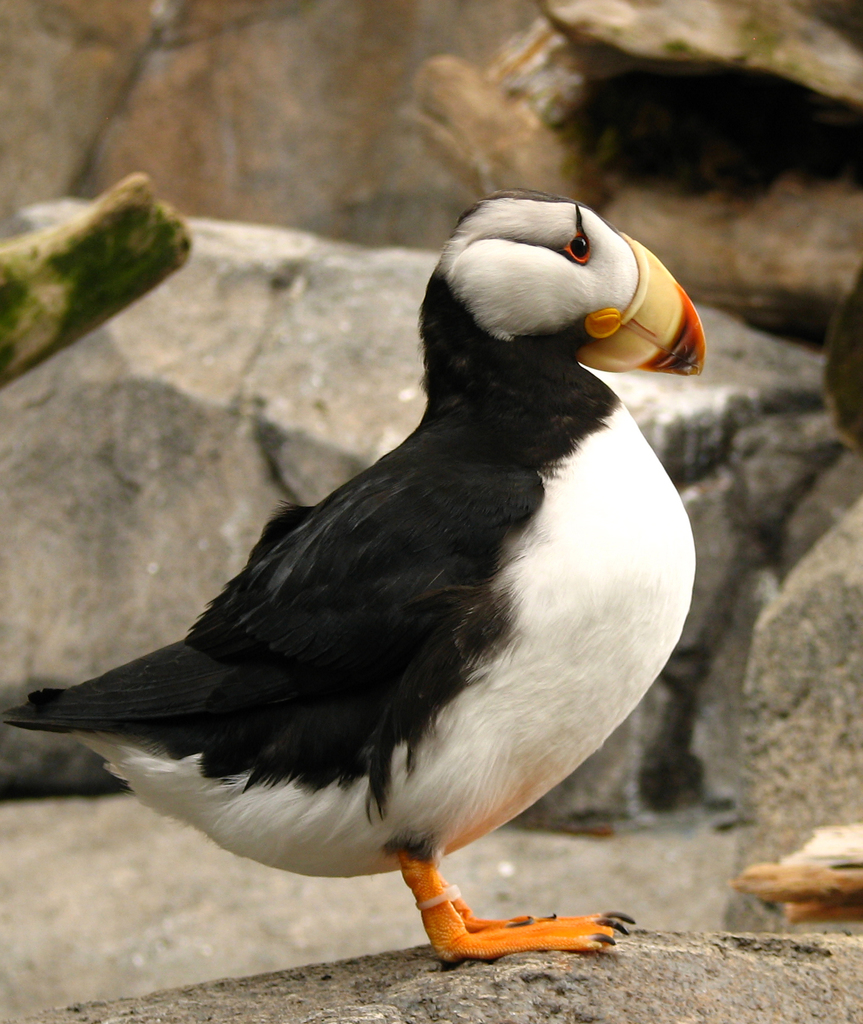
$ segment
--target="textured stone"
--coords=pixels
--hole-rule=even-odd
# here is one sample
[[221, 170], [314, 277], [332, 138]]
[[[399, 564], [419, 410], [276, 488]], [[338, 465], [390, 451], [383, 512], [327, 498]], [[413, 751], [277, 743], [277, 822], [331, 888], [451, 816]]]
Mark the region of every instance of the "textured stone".
[[[816, 544], [788, 576], [779, 595], [767, 606], [756, 626], [746, 679], [743, 760], [745, 765], [744, 812], [751, 824], [741, 850], [741, 867], [757, 862], [774, 862], [801, 846], [816, 826], [851, 823], [863, 819], [863, 794], [859, 782], [863, 769], [863, 720], [860, 715], [863, 685], [863, 501], [858, 501], [839, 523]], [[738, 898], [733, 920], [766, 922], [772, 919], [755, 905]]]
[[799, 939], [716, 933], [697, 936], [668, 933], [638, 933], [607, 955], [586, 957], [562, 954], [518, 954], [491, 963], [473, 962], [446, 969], [424, 948], [160, 993], [140, 999], [46, 1011], [26, 1019], [36, 1024], [65, 1024], [70, 1021], [93, 1022], [137, 1017], [190, 1024], [214, 1019], [286, 1024], [371, 1024], [424, 1024], [446, 1020], [535, 1024], [551, 1020], [584, 1021], [624, 1020], [631, 1024], [673, 1024], [694, 1020], [717, 1024], [740, 1019], [755, 1024], [807, 1024], [815, 1019], [858, 1021], [863, 989], [863, 946], [859, 939], [815, 936]]
[[556, 26], [578, 44], [596, 44], [622, 52], [647, 65], [695, 65], [694, 70], [725, 67], [770, 73], [801, 83], [815, 91], [859, 107], [863, 106], [863, 53], [859, 47], [862, 26], [858, 6], [851, 0], [798, 0], [779, 4], [772, 0], [687, 0], [686, 5], [670, 0], [543, 0], [541, 4]]
[[435, 53], [450, 52], [468, 59], [484, 59], [513, 32], [525, 26], [536, 12], [529, 0], [450, 0], [430, 6], [422, 0], [327, 0], [309, 5], [283, 0], [264, 3], [233, 2], [225, 5], [187, 0], [170, 6], [159, 43], [147, 54], [123, 105], [103, 135], [87, 181], [94, 192], [132, 169], [149, 172], [160, 194], [187, 213], [287, 225], [366, 242], [437, 246], [447, 237], [452, 220], [472, 201], [472, 194], [427, 157], [416, 122], [410, 84], [421, 62]]
[[84, 169], [96, 135], [115, 108], [151, 33], [151, 0], [125, 0], [120, 4], [107, 0], [0, 0], [0, 66], [3, 70], [0, 95], [0, 216], [5, 216], [23, 204], [63, 194], [73, 189]]
[[863, 459], [855, 453], [845, 452], [830, 468], [823, 473], [797, 506], [785, 525], [781, 561], [783, 575], [790, 571], [819, 538], [835, 525], [863, 493]]
[[[490, 77], [464, 60], [444, 55], [429, 59], [419, 71], [415, 84], [421, 120], [427, 141], [444, 162], [476, 197], [496, 190], [527, 187], [556, 194], [574, 194], [575, 181], [563, 171], [570, 153], [562, 139], [544, 123], [527, 103], [505, 94]], [[583, 188], [578, 193], [587, 201]]]
[[809, 414], [789, 413], [769, 416], [740, 430], [735, 437], [731, 449], [731, 461], [736, 471], [737, 483], [734, 495], [738, 517], [757, 533], [769, 548], [778, 548], [783, 526], [790, 513], [810, 488], [819, 473], [834, 463], [844, 451], [825, 412], [814, 412]]

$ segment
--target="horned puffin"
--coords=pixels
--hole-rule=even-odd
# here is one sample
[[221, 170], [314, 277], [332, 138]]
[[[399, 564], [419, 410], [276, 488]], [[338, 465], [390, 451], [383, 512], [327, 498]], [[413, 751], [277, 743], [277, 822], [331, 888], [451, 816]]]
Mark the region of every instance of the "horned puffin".
[[659, 673], [681, 633], [694, 581], [694, 546], [687, 515], [668, 476], [615, 393], [591, 369], [699, 373], [704, 355], [704, 333], [690, 300], [655, 256], [577, 200], [525, 190], [494, 192], [463, 213], [429, 281], [420, 316], [427, 405], [420, 424], [402, 444], [313, 507], [283, 506], [266, 525], [244, 568], [206, 608], [185, 639], [68, 689], [41, 689], [3, 716], [13, 726], [69, 733], [102, 755], [145, 804], [200, 829], [229, 851], [280, 869], [311, 875], [349, 876], [401, 869], [437, 954], [447, 962], [531, 950], [595, 950], [613, 944], [626, 915], [480, 920], [438, 871], [439, 859], [513, 818], [575, 769], [630, 712]]

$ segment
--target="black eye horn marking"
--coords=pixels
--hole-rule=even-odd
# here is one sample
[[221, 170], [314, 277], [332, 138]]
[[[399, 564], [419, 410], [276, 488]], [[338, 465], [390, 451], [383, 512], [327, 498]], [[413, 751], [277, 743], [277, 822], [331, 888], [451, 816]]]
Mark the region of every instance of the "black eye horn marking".
[[573, 262], [583, 265], [587, 263], [590, 257], [590, 245], [589, 240], [584, 232], [581, 211], [579, 205], [576, 203], [576, 225], [577, 231], [575, 236], [566, 247], [562, 250], [562, 254], [568, 259]]

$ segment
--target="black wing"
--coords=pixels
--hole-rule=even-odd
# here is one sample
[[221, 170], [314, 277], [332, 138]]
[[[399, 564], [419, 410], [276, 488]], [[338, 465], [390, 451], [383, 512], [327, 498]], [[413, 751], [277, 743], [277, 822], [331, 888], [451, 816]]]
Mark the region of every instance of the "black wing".
[[175, 644], [71, 689], [34, 695], [26, 715], [12, 716], [19, 724], [94, 727], [94, 722], [128, 722], [245, 709], [296, 698], [316, 698], [374, 687], [403, 674], [453, 605], [433, 598], [478, 584], [493, 576], [506, 532], [532, 515], [543, 496], [538, 473], [497, 458], [493, 443], [448, 426], [433, 425], [417, 431], [404, 444], [311, 509], [287, 509], [269, 524], [243, 571], [231, 581], [191, 630], [185, 643]]

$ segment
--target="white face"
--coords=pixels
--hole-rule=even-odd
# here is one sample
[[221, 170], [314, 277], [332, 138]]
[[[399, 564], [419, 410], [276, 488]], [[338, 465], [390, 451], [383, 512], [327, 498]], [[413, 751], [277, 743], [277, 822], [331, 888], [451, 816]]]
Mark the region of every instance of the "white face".
[[483, 202], [474, 213], [464, 219], [444, 249], [438, 268], [456, 296], [466, 307], [481, 328], [503, 341], [521, 335], [551, 335], [581, 322], [589, 313], [611, 307], [624, 311], [635, 295], [639, 277], [635, 255], [627, 242], [588, 207], [580, 206], [583, 234], [588, 238], [590, 249], [586, 263], [580, 264], [562, 253], [577, 234], [577, 208], [575, 203], [501, 197]]

